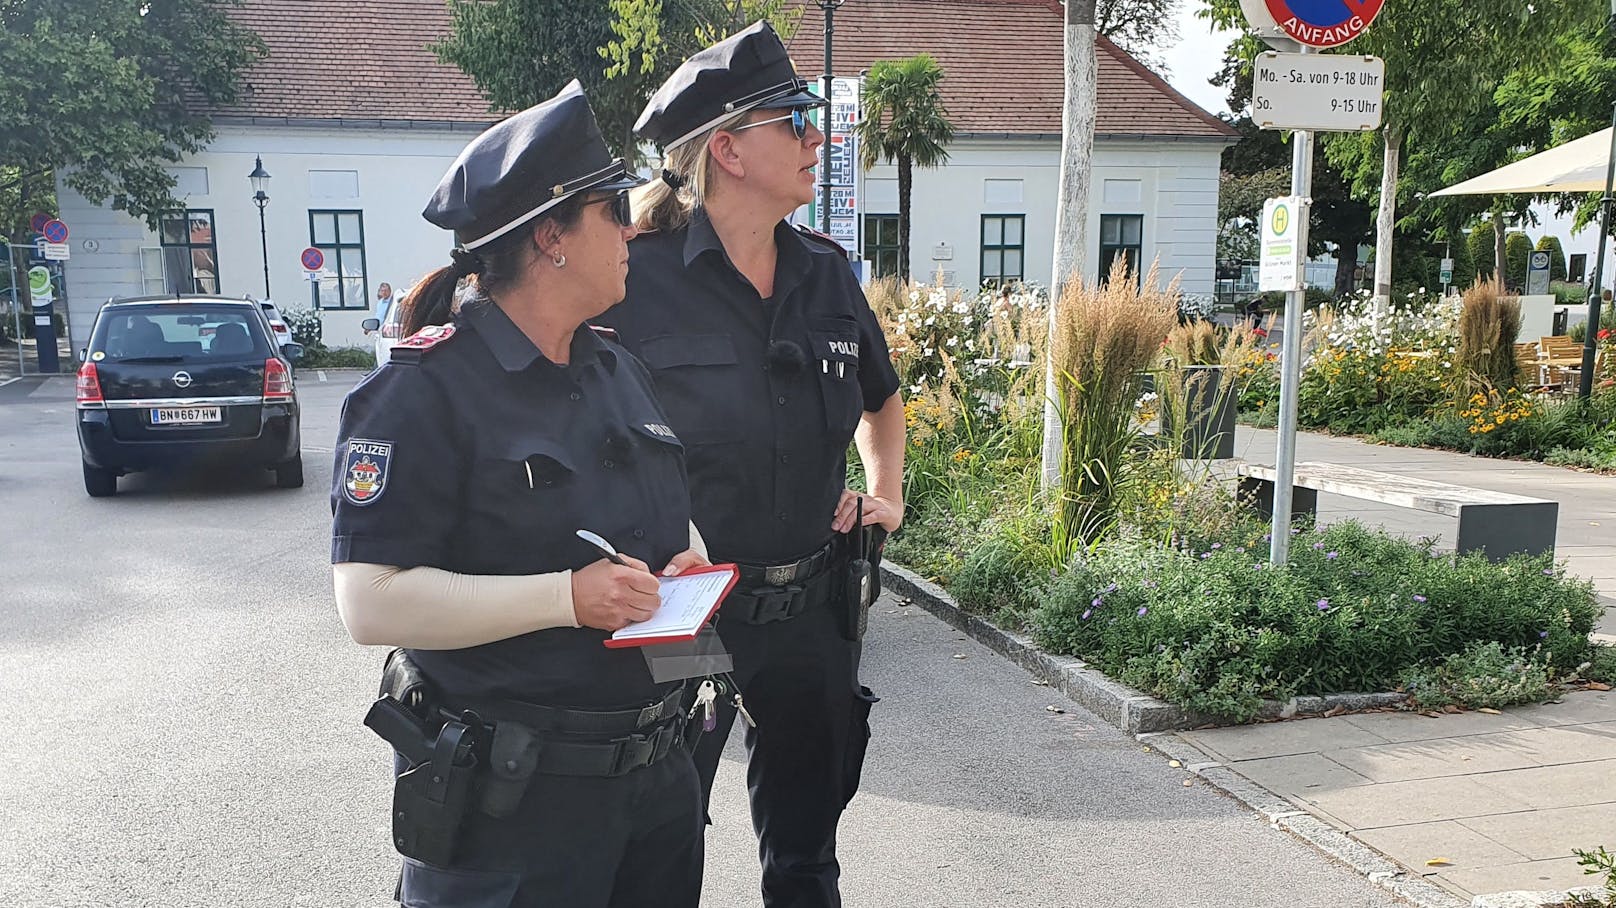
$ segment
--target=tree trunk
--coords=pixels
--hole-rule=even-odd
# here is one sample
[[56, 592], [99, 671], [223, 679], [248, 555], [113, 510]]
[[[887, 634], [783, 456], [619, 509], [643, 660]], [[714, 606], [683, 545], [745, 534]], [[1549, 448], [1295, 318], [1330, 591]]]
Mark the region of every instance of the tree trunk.
[[1396, 194], [1401, 147], [1403, 136], [1399, 127], [1387, 126], [1384, 135], [1385, 149], [1377, 226], [1374, 301], [1376, 306], [1389, 306], [1392, 289], [1393, 234], [1396, 215]]
[[1064, 94], [1061, 165], [1055, 228], [1054, 265], [1050, 286], [1049, 339], [1047, 346], [1041, 485], [1047, 491], [1059, 486], [1064, 431], [1059, 410], [1053, 340], [1061, 295], [1068, 281], [1084, 280], [1093, 144], [1097, 105], [1096, 0], [1066, 0], [1064, 35]]
[[1506, 288], [1511, 286], [1513, 276], [1508, 273], [1506, 257], [1506, 242], [1507, 234], [1503, 209], [1496, 209], [1493, 213], [1495, 268], [1494, 275]]
[[912, 158], [906, 154], [900, 154], [897, 158], [899, 207], [899, 256], [900, 282], [907, 283], [910, 279], [911, 272], [910, 261], [910, 222], [912, 179]]
[[1337, 268], [1334, 291], [1337, 299], [1349, 296], [1356, 290], [1355, 282], [1358, 250], [1356, 244], [1349, 248], [1344, 244], [1339, 244], [1337, 255]]

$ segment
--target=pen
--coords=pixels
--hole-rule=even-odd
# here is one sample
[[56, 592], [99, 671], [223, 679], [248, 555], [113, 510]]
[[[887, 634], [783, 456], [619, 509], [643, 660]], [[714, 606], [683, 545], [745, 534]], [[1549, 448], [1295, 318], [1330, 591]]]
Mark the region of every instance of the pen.
[[600, 535], [584, 529], [578, 529], [575, 534], [601, 551], [607, 559], [616, 564], [623, 566], [628, 566], [612, 545]]

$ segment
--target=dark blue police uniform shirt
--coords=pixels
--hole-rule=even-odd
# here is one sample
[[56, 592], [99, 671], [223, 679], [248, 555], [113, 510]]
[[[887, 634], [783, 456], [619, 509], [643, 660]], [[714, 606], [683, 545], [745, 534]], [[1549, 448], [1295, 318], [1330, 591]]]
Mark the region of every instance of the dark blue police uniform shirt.
[[[878, 410], [899, 388], [884, 336], [843, 253], [828, 240], [804, 235], [782, 221], [774, 231], [779, 250], [773, 296], [765, 301], [732, 264], [707, 218], [699, 209], [688, 227], [671, 232], [647, 232], [631, 242], [627, 299], [598, 320], [617, 329], [620, 341], [650, 368], [657, 394], [686, 450], [694, 518], [715, 560], [779, 564], [811, 553], [831, 538], [830, 524], [846, 478], [846, 450], [863, 412]], [[801, 349], [801, 368], [768, 367], [770, 343], [788, 341]]]
[[[407, 352], [363, 380], [344, 401], [333, 482], [333, 561], [374, 563], [407, 568], [424, 565], [465, 574], [522, 575], [581, 569], [602, 556], [574, 533], [589, 528], [657, 571], [688, 546], [689, 503], [681, 444], [652, 393], [651, 377], [637, 360], [584, 325], [574, 333], [568, 366], [552, 364], [497, 306], [484, 302], [461, 314], [453, 336], [422, 352]], [[461, 650], [411, 652], [447, 697], [503, 697], [573, 708], [607, 709], [631, 706], [660, 695], [638, 650], [604, 648], [607, 633], [589, 628], [554, 628]]]

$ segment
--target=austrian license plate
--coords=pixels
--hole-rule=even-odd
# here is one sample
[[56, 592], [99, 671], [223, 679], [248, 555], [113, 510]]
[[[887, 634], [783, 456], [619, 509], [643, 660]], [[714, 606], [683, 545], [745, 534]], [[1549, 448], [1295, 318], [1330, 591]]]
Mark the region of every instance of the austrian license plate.
[[222, 421], [222, 412], [220, 406], [210, 407], [189, 407], [152, 409], [151, 420], [153, 425], [176, 425], [217, 423]]

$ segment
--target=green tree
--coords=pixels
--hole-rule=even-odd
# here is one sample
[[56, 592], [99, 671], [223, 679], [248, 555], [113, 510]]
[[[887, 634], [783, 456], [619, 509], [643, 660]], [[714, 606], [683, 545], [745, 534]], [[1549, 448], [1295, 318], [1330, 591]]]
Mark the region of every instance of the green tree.
[[909, 280], [909, 250], [912, 174], [913, 167], [936, 168], [948, 160], [947, 144], [953, 139], [954, 129], [943, 106], [939, 86], [945, 74], [940, 65], [927, 53], [904, 60], [876, 62], [869, 70], [862, 92], [863, 116], [855, 127], [860, 145], [860, 164], [866, 171], [884, 159], [896, 163], [898, 171], [900, 280]]
[[264, 55], [262, 40], [227, 17], [234, 0], [169, 0], [159, 3], [132, 3], [125, 0], [5, 0], [0, 5], [0, 146], [0, 232], [22, 238], [34, 210], [54, 210], [54, 174], [93, 203], [107, 203], [155, 225], [157, 213], [174, 207], [174, 180], [165, 167], [203, 149], [214, 135], [206, 109], [235, 101], [244, 70]]
[[433, 47], [440, 59], [463, 70], [473, 80], [493, 111], [517, 111], [546, 100], [575, 78], [584, 86], [608, 144], [621, 156], [633, 160], [639, 150], [631, 128], [652, 92], [687, 56], [760, 18], [768, 19], [783, 36], [790, 35], [802, 11], [779, 0], [454, 0], [450, 0], [451, 34]]
[[1535, 249], [1539, 251], [1548, 252], [1550, 257], [1550, 281], [1565, 281], [1567, 274], [1566, 261], [1562, 245], [1558, 236], [1552, 235], [1545, 235], [1538, 240]]
[[1487, 221], [1476, 221], [1466, 236], [1466, 245], [1474, 264], [1477, 280], [1490, 280], [1496, 272], [1494, 249], [1495, 243], [1493, 223]]
[[1176, 43], [1179, 37], [1176, 21], [1182, 0], [1097, 0], [1095, 7], [1095, 29], [1097, 34], [1105, 36], [1134, 57], [1159, 72], [1165, 72], [1164, 62], [1155, 52], [1162, 47]]
[[[1608, 8], [1601, 0], [1569, 0], [1548, 4], [1525, 5], [1513, 0], [1406, 0], [1386, 6], [1371, 27], [1339, 52], [1377, 55], [1385, 61], [1386, 85], [1381, 134], [1334, 134], [1326, 140], [1327, 153], [1353, 183], [1356, 198], [1378, 197], [1376, 295], [1390, 294], [1392, 251], [1399, 199], [1399, 174], [1405, 142], [1417, 147], [1433, 138], [1448, 137], [1464, 129], [1474, 111], [1484, 108], [1505, 76], [1514, 71], [1546, 72], [1559, 63], [1558, 37], [1601, 22]], [[1203, 0], [1205, 16], [1226, 27], [1244, 23], [1240, 0]]]
[[1446, 247], [1447, 255], [1452, 258], [1454, 264], [1451, 285], [1462, 290], [1474, 284], [1478, 278], [1476, 262], [1472, 254], [1468, 237], [1461, 233], [1454, 237]]
[[1535, 245], [1526, 233], [1512, 232], [1506, 235], [1505, 249], [1506, 272], [1504, 276], [1506, 287], [1517, 290], [1525, 286], [1528, 271], [1530, 255]]

